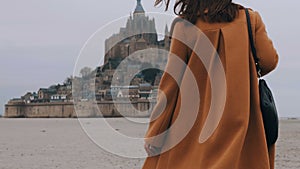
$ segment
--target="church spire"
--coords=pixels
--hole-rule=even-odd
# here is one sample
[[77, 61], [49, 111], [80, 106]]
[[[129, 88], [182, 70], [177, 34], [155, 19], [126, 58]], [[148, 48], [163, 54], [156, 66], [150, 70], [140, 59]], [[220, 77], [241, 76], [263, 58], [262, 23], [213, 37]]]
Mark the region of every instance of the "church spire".
[[141, 3], [141, 0], [137, 0], [137, 5], [135, 9], [134, 14], [139, 13], [145, 13], [145, 12]]

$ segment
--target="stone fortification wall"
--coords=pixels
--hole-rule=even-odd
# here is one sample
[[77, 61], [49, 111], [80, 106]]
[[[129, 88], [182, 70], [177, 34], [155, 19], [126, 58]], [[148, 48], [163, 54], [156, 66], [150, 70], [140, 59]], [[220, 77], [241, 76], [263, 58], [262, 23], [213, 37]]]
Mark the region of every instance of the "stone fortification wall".
[[146, 101], [128, 102], [124, 102], [120, 101], [116, 102], [109, 101], [94, 103], [96, 102], [81, 102], [75, 105], [71, 102], [53, 103], [27, 103], [29, 104], [21, 103], [9, 103], [5, 105], [5, 112], [4, 117], [11, 118], [18, 118], [22, 117], [31, 118], [61, 118], [84, 117], [119, 117], [123, 116], [128, 117], [148, 117], [150, 114], [152, 109], [156, 102], [151, 102], [144, 100]]

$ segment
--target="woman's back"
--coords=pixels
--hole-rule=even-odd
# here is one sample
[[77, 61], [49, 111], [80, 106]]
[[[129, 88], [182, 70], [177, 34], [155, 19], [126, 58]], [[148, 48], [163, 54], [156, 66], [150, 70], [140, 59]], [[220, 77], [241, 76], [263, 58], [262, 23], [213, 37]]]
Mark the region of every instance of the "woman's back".
[[[218, 51], [221, 56], [223, 51], [230, 52], [224, 56], [229, 57], [238, 53], [235, 52], [239, 52], [246, 53], [240, 50], [247, 50], [247, 52], [250, 52], [248, 36], [247, 22], [244, 7], [239, 6], [239, 12], [237, 16], [234, 21], [230, 22], [216, 23], [209, 23], [200, 19], [199, 18], [195, 24], [210, 40], [213, 45], [219, 44], [215, 47]], [[259, 13], [254, 11], [250, 10], [250, 16], [253, 29], [253, 33], [258, 54], [261, 58], [260, 63], [263, 67], [262, 74], [264, 75], [268, 73], [273, 70], [277, 66], [278, 60], [278, 56], [272, 42], [269, 38], [267, 34], [265, 26]], [[188, 37], [189, 32], [188, 27], [187, 29], [183, 29], [187, 38], [194, 38], [192, 37]], [[236, 58], [236, 62], [237, 61], [242, 58]], [[220, 36], [217, 38], [212, 38], [216, 36]], [[220, 47], [225, 47], [222, 49], [218, 48]]]
[[[199, 18], [194, 24], [200, 30], [196, 35], [193, 26], [189, 26], [179, 21], [174, 24], [174, 36], [178, 36], [186, 40], [182, 41], [175, 38], [172, 40], [170, 52], [174, 54], [183, 60], [189, 59], [188, 66], [195, 77], [200, 95], [200, 102], [198, 115], [193, 126], [186, 136], [173, 148], [159, 155], [152, 157], [148, 157], [145, 162], [143, 169], [164, 169], [168, 168], [175, 169], [254, 169], [267, 169], [274, 168], [274, 145], [268, 148], [266, 143], [261, 112], [259, 107], [258, 84], [256, 69], [254, 61], [251, 55], [247, 29], [247, 23], [244, 9], [240, 5], [238, 14], [232, 22], [210, 23]], [[168, 104], [160, 116], [151, 122], [145, 138], [154, 137], [168, 129], [169, 124], [165, 122], [171, 121], [170, 127], [174, 124], [179, 116], [182, 98], [181, 90], [174, 79], [170, 75], [165, 73], [161, 80], [159, 88], [165, 95], [168, 100]], [[263, 75], [267, 74], [277, 66], [278, 60], [278, 55], [267, 35], [265, 27], [259, 14], [251, 10], [250, 14], [257, 51], [261, 64]], [[199, 142], [199, 138], [205, 129], [212, 107], [220, 105], [220, 102], [213, 102], [213, 96], [212, 92], [214, 85], [210, 76], [215, 76], [219, 79], [219, 74], [215, 73], [215, 65], [220, 58], [225, 75], [225, 84], [217, 84], [220, 86], [225, 87], [226, 95], [224, 102], [224, 110], [220, 119], [216, 118], [210, 119], [217, 122], [217, 126], [204, 142]], [[146, 143], [160, 147], [171, 144], [180, 130], [170, 130], [165, 141], [146, 141]], [[203, 40], [204, 34], [211, 44], [210, 45], [216, 50], [210, 50], [203, 47], [207, 41]], [[166, 69], [167, 72], [174, 65], [172, 57], [170, 56]], [[161, 114], [157, 112], [162, 108], [159, 101], [157, 105], [153, 110], [153, 114]], [[178, 67], [178, 72], [182, 72], [182, 81], [186, 82], [184, 68]], [[184, 109], [185, 117], [192, 113], [188, 109]], [[158, 100], [162, 96], [158, 95]], [[186, 124], [182, 124], [182, 129]]]

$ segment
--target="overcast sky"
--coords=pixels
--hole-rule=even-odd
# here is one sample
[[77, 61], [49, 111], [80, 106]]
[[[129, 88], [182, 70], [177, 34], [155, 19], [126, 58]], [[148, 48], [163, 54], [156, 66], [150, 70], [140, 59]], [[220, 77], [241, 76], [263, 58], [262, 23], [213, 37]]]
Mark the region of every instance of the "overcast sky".
[[[0, 11], [0, 114], [4, 112], [4, 105], [10, 98], [22, 96], [28, 91], [36, 91], [40, 88], [63, 82], [66, 77], [72, 75], [75, 63], [81, 48], [91, 35], [101, 27], [111, 21], [127, 15], [134, 10], [136, 4], [136, 0], [111, 0], [107, 1], [99, 0], [1, 0]], [[234, 1], [240, 3], [260, 12], [267, 26], [268, 32], [274, 43], [280, 55], [280, 63], [278, 69], [267, 77], [276, 97], [280, 116], [284, 117], [291, 116], [295, 116], [300, 117], [300, 113], [298, 109], [300, 78], [299, 79], [300, 67], [298, 66], [300, 59], [297, 49], [299, 49], [299, 35], [300, 25], [298, 22], [300, 14], [300, 1], [290, 0], [281, 1], [277, 0], [270, 1], [264, 0], [251, 2], [243, 0]], [[153, 7], [154, 0], [142, 0], [142, 4], [147, 12], [164, 12], [163, 8], [157, 8]], [[167, 13], [172, 14], [172, 6]]]

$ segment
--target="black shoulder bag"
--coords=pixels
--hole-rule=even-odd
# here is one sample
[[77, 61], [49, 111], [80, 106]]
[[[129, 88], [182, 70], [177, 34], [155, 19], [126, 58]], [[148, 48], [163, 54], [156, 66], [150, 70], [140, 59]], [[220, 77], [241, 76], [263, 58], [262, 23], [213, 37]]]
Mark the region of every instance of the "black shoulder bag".
[[259, 58], [258, 58], [254, 42], [252, 31], [251, 23], [250, 19], [249, 10], [245, 9], [247, 20], [248, 30], [251, 48], [254, 59], [256, 66], [257, 73], [259, 78], [259, 86], [260, 102], [260, 106], [262, 113], [263, 120], [266, 138], [266, 139], [268, 146], [275, 144], [278, 138], [278, 131], [279, 125], [277, 109], [276, 108], [274, 99], [272, 93], [267, 84], [265, 80], [261, 78], [261, 68], [259, 62]]

